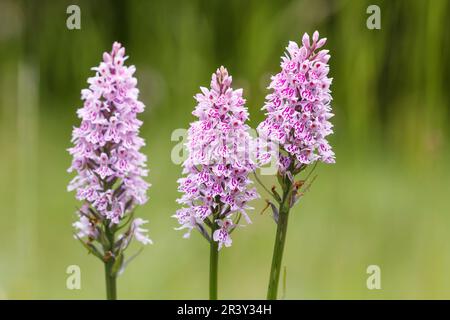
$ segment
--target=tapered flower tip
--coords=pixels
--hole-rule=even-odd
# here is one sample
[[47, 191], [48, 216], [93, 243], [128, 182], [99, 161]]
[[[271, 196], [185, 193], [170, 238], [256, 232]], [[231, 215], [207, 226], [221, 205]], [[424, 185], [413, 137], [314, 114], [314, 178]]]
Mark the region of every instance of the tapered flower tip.
[[122, 47], [121, 43], [120, 43], [116, 41], [113, 43], [112, 50], [114, 52], [118, 52]]
[[313, 34], [313, 43], [316, 43], [318, 41], [319, 37], [319, 32], [316, 30]]
[[219, 77], [219, 75], [227, 76], [228, 74], [228, 70], [223, 66], [221, 66], [221, 67], [217, 69], [216, 73]]
[[216, 72], [218, 82], [220, 83], [224, 83], [229, 77], [229, 74], [227, 69], [223, 66], [219, 67]]
[[103, 60], [106, 64], [107, 63], [111, 62], [111, 55], [109, 53], [105, 52], [103, 54]]
[[317, 42], [316, 49], [318, 49], [324, 46], [327, 40], [327, 38], [323, 38], [321, 39]]
[[230, 76], [229, 75], [228, 70], [223, 66], [222, 66], [216, 70], [215, 74], [213, 74], [211, 83], [211, 87], [216, 90], [220, 92], [225, 92], [227, 88], [231, 85], [232, 81], [232, 77]]
[[112, 62], [113, 58], [116, 56], [118, 56], [123, 57], [125, 53], [125, 48], [117, 41], [113, 43], [111, 52], [110, 53], [106, 52], [103, 53], [103, 60], [105, 63], [109, 63]]
[[302, 38], [302, 43], [305, 47], [309, 49], [310, 47], [310, 39], [308, 34], [306, 33], [305, 32]]

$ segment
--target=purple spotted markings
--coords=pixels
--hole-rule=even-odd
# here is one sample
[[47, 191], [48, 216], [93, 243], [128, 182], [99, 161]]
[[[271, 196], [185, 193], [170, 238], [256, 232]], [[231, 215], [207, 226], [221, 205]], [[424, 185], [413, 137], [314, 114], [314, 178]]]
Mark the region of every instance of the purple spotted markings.
[[[69, 191], [75, 190], [77, 199], [83, 203], [77, 212], [78, 221], [73, 224], [78, 238], [94, 253], [99, 257], [112, 256], [117, 259], [133, 238], [144, 244], [151, 243], [143, 226], [147, 221], [133, 216], [135, 208], [146, 203], [149, 185], [144, 179], [148, 172], [146, 165], [146, 156], [139, 151], [146, 144], [138, 134], [142, 123], [136, 116], [144, 110], [144, 105], [138, 98], [137, 80], [133, 75], [136, 70], [134, 66], [125, 66], [125, 48], [115, 41], [110, 53], [103, 53], [103, 60], [98, 67], [93, 68], [96, 75], [88, 79], [89, 87], [81, 92], [83, 106], [76, 112], [82, 123], [73, 129], [72, 138], [73, 147], [68, 149], [73, 159], [69, 171], [77, 174], [67, 187]], [[113, 231], [121, 230], [112, 245], [106, 241], [106, 228]], [[111, 248], [111, 252], [105, 252], [106, 247]]]
[[272, 156], [277, 155], [279, 170], [282, 174], [289, 170], [294, 171], [314, 162], [319, 161], [330, 163], [335, 163], [335, 155], [326, 137], [333, 133], [332, 126], [329, 120], [333, 115], [330, 104], [332, 99], [330, 88], [333, 79], [328, 77], [329, 69], [328, 61], [330, 57], [328, 50], [319, 50], [326, 42], [325, 38], [319, 39], [319, 33], [315, 31], [311, 42], [308, 34], [304, 34], [301, 47], [296, 43], [291, 41], [286, 49], [286, 54], [281, 57], [281, 71], [271, 78], [271, 82], [268, 88], [271, 92], [266, 97], [266, 101], [263, 108], [266, 112], [266, 118], [257, 128], [259, 135], [263, 140], [271, 142], [279, 148], [267, 148], [266, 152], [260, 152], [257, 159], [263, 164], [268, 162]]
[[[179, 229], [187, 230], [183, 237], [189, 237], [193, 229], [197, 229], [210, 241], [217, 241], [220, 249], [224, 244], [227, 248], [232, 243], [230, 235], [237, 225], [242, 215], [248, 223], [252, 223], [246, 211], [252, 208], [247, 205], [252, 200], [260, 197], [248, 176], [257, 167], [251, 156], [253, 145], [253, 141], [250, 135], [250, 128], [245, 122], [249, 119], [242, 88], [234, 90], [231, 86], [232, 78], [225, 68], [221, 66], [212, 76], [211, 84], [209, 89], [201, 87], [201, 92], [194, 97], [198, 104], [192, 114], [198, 119], [191, 124], [188, 133], [186, 147], [189, 154], [183, 165], [183, 177], [178, 180], [179, 185], [178, 189], [183, 195], [176, 201], [183, 206], [174, 216], [178, 221], [180, 225]], [[206, 229], [215, 226], [212, 238]]]

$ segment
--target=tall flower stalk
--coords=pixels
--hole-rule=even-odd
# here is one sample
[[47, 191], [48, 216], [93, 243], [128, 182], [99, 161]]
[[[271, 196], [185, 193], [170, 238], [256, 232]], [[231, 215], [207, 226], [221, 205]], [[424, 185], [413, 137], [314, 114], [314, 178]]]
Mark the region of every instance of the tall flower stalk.
[[242, 89], [233, 90], [231, 86], [232, 78], [224, 67], [220, 67], [212, 76], [210, 90], [201, 86], [201, 92], [194, 97], [198, 103], [192, 114], [199, 119], [190, 125], [186, 146], [189, 153], [188, 157], [183, 164], [183, 174], [186, 176], [178, 180], [179, 190], [184, 195], [176, 201], [184, 207], [176, 211], [175, 217], [181, 226], [176, 229], [188, 229], [185, 238], [189, 237], [193, 229], [197, 229], [210, 244], [210, 288], [209, 293], [210, 299], [217, 299], [218, 258], [220, 249], [224, 246], [229, 247], [232, 243], [231, 234], [239, 224], [242, 215], [247, 223], [251, 223], [246, 211], [251, 208], [246, 203], [258, 197], [256, 189], [251, 187], [252, 182], [247, 176], [255, 170], [255, 165], [250, 156], [252, 141], [249, 131], [249, 126], [245, 123], [248, 119], [248, 114], [242, 94]]
[[146, 167], [146, 157], [138, 150], [146, 144], [139, 134], [139, 129], [142, 124], [136, 115], [144, 111], [144, 104], [138, 100], [137, 80], [133, 77], [135, 66], [125, 66], [125, 48], [115, 41], [110, 53], [105, 52], [99, 66], [94, 68], [95, 76], [88, 79], [89, 88], [82, 90], [81, 97], [84, 102], [83, 107], [76, 112], [81, 120], [80, 126], [73, 129], [72, 138], [73, 147], [68, 149], [73, 158], [69, 172], [75, 171], [77, 175], [69, 184], [68, 191], [76, 190], [76, 198], [83, 203], [77, 211], [78, 220], [73, 225], [76, 230], [75, 236], [87, 250], [104, 263], [107, 299], [117, 299], [116, 279], [133, 257], [126, 261], [124, 253], [133, 238], [144, 244], [152, 243], [147, 234], [147, 230], [141, 227], [148, 221], [133, 216], [136, 206], [146, 203], [149, 184], [142, 178], [148, 174]]
[[[268, 162], [273, 155], [277, 157], [278, 172], [277, 176], [282, 192], [280, 196], [275, 187], [269, 191], [276, 203], [268, 201], [268, 205], [272, 208], [277, 227], [267, 295], [267, 299], [276, 299], [287, 230], [290, 209], [294, 206], [308, 189], [312, 182], [311, 175], [318, 161], [326, 163], [335, 163], [335, 157], [326, 137], [332, 133], [332, 124], [328, 121], [332, 116], [330, 103], [332, 99], [330, 89], [332, 79], [328, 77], [329, 68], [328, 61], [330, 57], [327, 50], [319, 50], [326, 42], [326, 38], [320, 39], [317, 31], [313, 34], [312, 43], [307, 33], [303, 35], [301, 48], [294, 42], [289, 43], [286, 54], [281, 58], [281, 72], [271, 78], [271, 82], [269, 88], [272, 92], [266, 96], [266, 102], [262, 110], [266, 110], [266, 118], [258, 127], [258, 133], [262, 139], [269, 142], [267, 151], [257, 154], [261, 164]], [[305, 179], [296, 178], [311, 164], [315, 164]]]

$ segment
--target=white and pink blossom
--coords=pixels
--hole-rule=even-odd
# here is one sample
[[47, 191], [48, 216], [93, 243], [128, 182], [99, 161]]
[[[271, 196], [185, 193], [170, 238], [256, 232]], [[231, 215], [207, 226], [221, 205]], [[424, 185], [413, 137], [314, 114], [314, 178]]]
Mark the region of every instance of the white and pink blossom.
[[[319, 50], [326, 42], [325, 38], [319, 40], [319, 34], [316, 30], [313, 35], [311, 43], [309, 36], [305, 33], [302, 40], [303, 45], [299, 47], [297, 43], [290, 41], [286, 53], [281, 59], [281, 71], [271, 78], [269, 88], [272, 92], [266, 96], [266, 101], [263, 108], [266, 112], [266, 118], [257, 128], [259, 134], [262, 139], [276, 143], [282, 150], [286, 151], [288, 158], [281, 151], [278, 155], [280, 172], [285, 172], [290, 165], [293, 171], [303, 165], [307, 165], [317, 161], [328, 163], [335, 163], [335, 155], [326, 137], [333, 133], [332, 126], [329, 120], [333, 115], [330, 104], [332, 100], [330, 88], [333, 79], [328, 76], [329, 70], [328, 61], [330, 57], [327, 50]], [[267, 163], [275, 149], [259, 153], [258, 158], [262, 164]]]
[[[255, 188], [251, 187], [252, 183], [248, 176], [256, 167], [251, 155], [253, 141], [250, 135], [250, 127], [245, 123], [248, 119], [248, 114], [242, 89], [231, 89], [232, 78], [224, 67], [220, 67], [212, 76], [210, 90], [201, 86], [201, 92], [194, 97], [198, 103], [192, 114], [199, 119], [190, 125], [186, 146], [189, 153], [188, 157], [183, 164], [183, 171], [184, 177], [178, 180], [179, 185], [178, 189], [183, 195], [176, 201], [184, 207], [176, 211], [175, 216], [181, 226], [177, 229], [188, 229], [184, 237], [189, 237], [192, 229], [205, 230], [205, 226], [210, 226], [219, 221], [231, 221], [242, 215], [249, 223], [251, 222], [247, 214], [248, 202], [259, 196]], [[227, 247], [232, 244], [227, 229], [222, 228], [214, 233], [211, 241], [219, 242], [220, 248], [224, 243]]]
[[[138, 98], [137, 80], [134, 76], [135, 66], [125, 66], [124, 61], [128, 58], [125, 54], [125, 48], [119, 43], [115, 42], [110, 53], [103, 53], [103, 60], [98, 67], [93, 68], [96, 75], [88, 79], [89, 88], [81, 90], [81, 98], [85, 104], [76, 112], [81, 121], [80, 126], [73, 129], [72, 137], [73, 147], [68, 149], [73, 159], [69, 172], [75, 171], [77, 175], [68, 186], [69, 191], [76, 190], [76, 198], [84, 203], [84, 207], [89, 209], [85, 212], [78, 212], [79, 220], [73, 226], [78, 230], [77, 236], [81, 238], [86, 237], [93, 239], [98, 237], [94, 224], [106, 221], [109, 226], [119, 225], [134, 210], [136, 206], [144, 204], [147, 200], [147, 190], [150, 186], [143, 178], [147, 176], [146, 161], [146, 156], [139, 151], [145, 145], [144, 141], [139, 135], [139, 129], [142, 123], [136, 116], [144, 110], [144, 105]], [[132, 225], [135, 238], [145, 244], [152, 242], [144, 235], [145, 229], [139, 228], [145, 221], [141, 219], [135, 219]]]

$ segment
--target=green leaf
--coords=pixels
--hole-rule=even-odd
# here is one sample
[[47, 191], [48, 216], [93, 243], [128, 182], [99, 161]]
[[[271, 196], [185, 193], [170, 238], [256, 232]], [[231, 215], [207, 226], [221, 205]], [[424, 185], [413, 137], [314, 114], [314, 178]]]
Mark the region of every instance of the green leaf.
[[88, 250], [88, 252], [99, 258], [99, 259], [103, 261], [103, 255], [99, 250], [99, 249], [92, 244], [93, 243], [83, 241], [81, 238], [76, 235], [75, 234], [75, 238], [79, 240], [82, 245]]
[[281, 204], [282, 200], [280, 196], [276, 190], [275, 186], [273, 186], [271, 190], [275, 199], [276, 199], [279, 204], [280, 202]]
[[122, 267], [124, 260], [124, 256], [125, 255], [121, 254], [116, 258], [111, 271], [111, 276], [116, 276], [118, 274]]
[[143, 250], [143, 248], [141, 247], [138, 252], [133, 255], [123, 263], [119, 271], [118, 270], [118, 275], [121, 275], [124, 271], [125, 269], [131, 261], [135, 259]]
[[212, 242], [211, 241], [210, 237], [207, 231], [201, 224], [197, 223], [196, 226], [197, 229], [208, 242]]
[[279, 211], [277, 207], [272, 203], [269, 200], [268, 203], [272, 210], [273, 216], [274, 221], [278, 224], [279, 215]]

